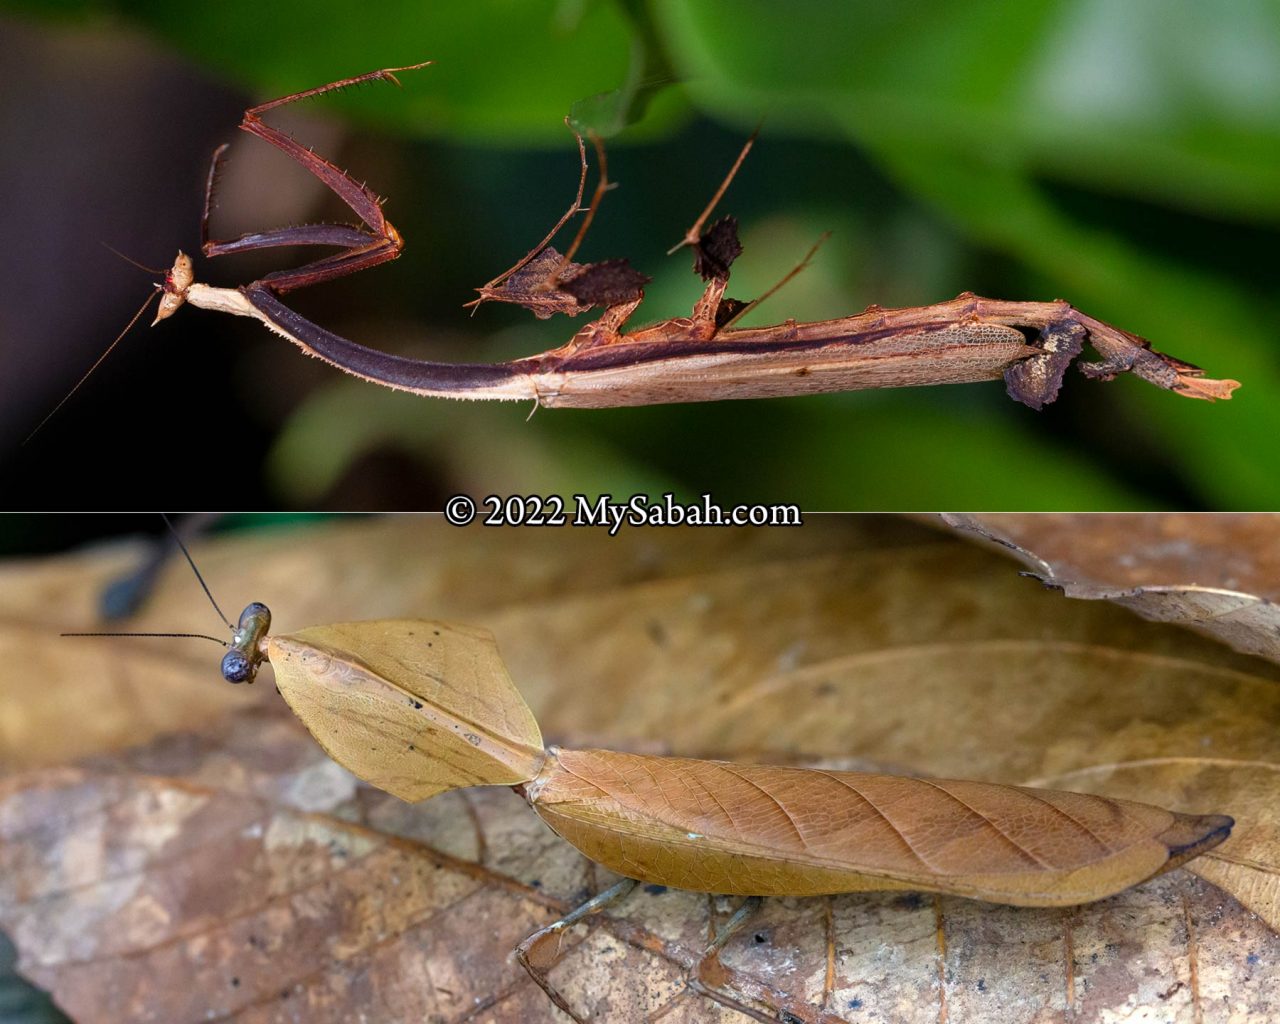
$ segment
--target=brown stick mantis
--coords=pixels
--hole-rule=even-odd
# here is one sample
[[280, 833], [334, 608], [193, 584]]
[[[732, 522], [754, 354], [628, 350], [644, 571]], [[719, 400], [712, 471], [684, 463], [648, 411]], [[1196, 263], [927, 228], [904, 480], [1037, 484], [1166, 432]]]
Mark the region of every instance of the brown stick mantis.
[[388, 354], [345, 339], [297, 314], [280, 300], [285, 293], [374, 267], [399, 256], [404, 240], [383, 213], [382, 200], [339, 168], [262, 119], [277, 107], [365, 82], [394, 80], [398, 68], [375, 71], [282, 97], [246, 110], [241, 129], [275, 146], [331, 189], [360, 218], [360, 225], [316, 224], [288, 227], [218, 242], [207, 234], [219, 149], [211, 169], [202, 219], [203, 252], [211, 257], [278, 246], [310, 245], [336, 248], [337, 252], [294, 269], [276, 271], [239, 288], [212, 287], [196, 280], [192, 260], [181, 251], [164, 279], [156, 323], [186, 304], [258, 320], [309, 354], [364, 380], [425, 396], [480, 400], [531, 400], [541, 406], [591, 408], [779, 396], [872, 388], [1004, 380], [1010, 396], [1036, 410], [1055, 399], [1067, 369], [1089, 341], [1102, 359], [1078, 364], [1085, 376], [1106, 381], [1126, 371], [1187, 398], [1228, 399], [1238, 382], [1207, 379], [1197, 367], [1153, 350], [1147, 340], [1081, 313], [1066, 302], [1021, 302], [987, 299], [968, 293], [934, 305], [895, 309], [872, 306], [852, 316], [806, 324], [789, 320], [767, 327], [734, 328], [747, 305], [725, 296], [730, 265], [741, 250], [732, 217], [702, 228], [746, 153], [747, 145], [712, 201], [680, 244], [692, 246], [705, 288], [691, 315], [623, 331], [643, 298], [644, 276], [618, 260], [579, 266], [571, 260], [606, 187], [603, 149], [597, 144], [602, 176], [574, 245], [564, 257], [548, 244], [556, 232], [579, 210], [588, 166], [581, 137], [582, 175], [576, 201], [544, 241], [511, 269], [480, 289], [481, 299], [522, 304], [540, 317], [603, 310], [561, 347], [514, 361], [491, 364], [449, 364]]
[[242, 611], [222, 662], [223, 677], [232, 683], [251, 682], [265, 661], [274, 669], [276, 688], [329, 756], [366, 782], [406, 801], [424, 800], [450, 790], [483, 785], [513, 787], [552, 830], [593, 861], [622, 876], [620, 880], [564, 917], [526, 937], [517, 948], [516, 957], [557, 1006], [579, 1023], [584, 1020], [547, 979], [567, 929], [624, 898], [639, 882], [746, 897], [738, 912], [709, 942], [689, 981], [689, 988], [758, 1020], [768, 1020], [724, 987], [716, 955], [763, 897], [897, 890], [926, 891], [1015, 906], [1068, 906], [1102, 899], [1178, 866], [1223, 842], [1235, 823], [1225, 815], [1179, 813], [1140, 803], [1091, 795], [987, 783], [716, 761], [544, 746], [537, 722], [507, 673], [491, 633], [474, 627], [423, 620], [388, 620], [317, 626], [284, 635], [270, 635], [271, 613], [255, 602]]

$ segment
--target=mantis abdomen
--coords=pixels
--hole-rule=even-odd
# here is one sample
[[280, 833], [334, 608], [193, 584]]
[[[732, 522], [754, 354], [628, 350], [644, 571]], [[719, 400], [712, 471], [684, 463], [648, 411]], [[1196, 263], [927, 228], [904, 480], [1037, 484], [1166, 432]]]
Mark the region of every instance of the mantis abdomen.
[[1013, 905], [1072, 905], [1104, 898], [1171, 868], [1221, 841], [1232, 821], [1220, 815], [1187, 815], [1128, 801], [1074, 793], [982, 783], [638, 755], [601, 750], [551, 750], [539, 777], [525, 787], [530, 804], [552, 829], [587, 856], [614, 871], [642, 881], [690, 890], [743, 895], [801, 895], [893, 889], [937, 891]]

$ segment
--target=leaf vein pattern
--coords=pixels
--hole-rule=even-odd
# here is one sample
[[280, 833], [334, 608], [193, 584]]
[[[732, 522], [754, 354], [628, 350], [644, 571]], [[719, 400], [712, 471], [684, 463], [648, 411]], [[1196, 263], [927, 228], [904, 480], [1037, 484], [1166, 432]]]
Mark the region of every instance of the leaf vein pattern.
[[1111, 853], [1111, 846], [1103, 840], [1089, 827], [1074, 816], [1060, 808], [1044, 797], [1032, 791], [1023, 789], [1022, 792], [1054, 812], [1059, 816], [1070, 821], [1096, 842], [1102, 851]]
[[[741, 827], [729, 807], [724, 804], [713, 790], [700, 781], [698, 787], [700, 792], [711, 800], [729, 822], [735, 833], [741, 833]], [[692, 790], [691, 784], [683, 773], [676, 772], [676, 777], [681, 779], [684, 784]], [[661, 783], [657, 780], [649, 766], [645, 764], [645, 768], [656, 785], [661, 789]]]
[[997, 835], [1026, 858], [1041, 867], [1053, 870], [1053, 866], [1015, 840], [990, 818], [936, 782], [925, 778], [921, 778], [917, 780], [940, 792], [986, 823]]
[[79, 959], [64, 959], [52, 963], [58, 968], [79, 966], [114, 961], [136, 960], [157, 952], [218, 933], [241, 922], [262, 914], [270, 907], [284, 903], [333, 883], [349, 872], [362, 871], [366, 868], [365, 860], [375, 855], [377, 850], [351, 861], [336, 869], [327, 872], [297, 887], [266, 895], [258, 902], [240, 911], [223, 915], [208, 924], [174, 934], [146, 945]]
[[939, 875], [943, 874], [917, 850], [908, 837], [880, 807], [857, 787], [844, 778], [837, 774], [819, 769], [813, 769], [823, 776], [838, 783], [862, 800], [891, 830], [900, 840], [910, 853], [931, 873]]
[[781, 814], [799, 841], [803, 849], [808, 853], [809, 847], [807, 839], [788, 810], [773, 794], [750, 778], [734, 769], [733, 765], [725, 764], [716, 764], [720, 770], [732, 776], [749, 785], [774, 805]]

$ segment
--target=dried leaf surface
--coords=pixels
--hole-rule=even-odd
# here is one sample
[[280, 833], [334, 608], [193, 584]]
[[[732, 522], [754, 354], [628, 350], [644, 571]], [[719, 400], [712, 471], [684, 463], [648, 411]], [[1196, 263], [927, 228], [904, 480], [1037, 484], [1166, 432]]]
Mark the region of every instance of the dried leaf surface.
[[557, 749], [535, 784], [534, 809], [556, 832], [597, 863], [628, 877], [681, 889], [725, 894], [795, 896], [891, 890], [941, 893], [1019, 906], [1075, 906], [1118, 893], [1223, 842], [1233, 823], [1223, 815], [1182, 815], [1148, 804], [1049, 789], [1032, 789], [982, 782], [628, 754], [614, 751]]
[[[550, 742], [800, 763], [1018, 782], [1151, 758], [1202, 758], [1276, 764], [1280, 670], [1184, 631], [1043, 591], [990, 553], [900, 521], [818, 519], [799, 531], [628, 532], [456, 530], [435, 519], [352, 522], [197, 546], [196, 556], [223, 604], [265, 600], [282, 631], [349, 619], [418, 615], [489, 627]], [[201, 722], [143, 749], [99, 758], [82, 771], [12, 777], [0, 792], [0, 912], [30, 971], [84, 1020], [309, 1019], [555, 1021], [555, 1011], [506, 956], [515, 940], [610, 881], [547, 830], [509, 790], [474, 790], [411, 806], [362, 787], [330, 762], [283, 709], [266, 676], [250, 698], [264, 707]], [[1280, 1013], [1273, 990], [1280, 949], [1264, 922], [1219, 890], [1180, 871], [1080, 910], [1012, 910], [945, 898], [894, 895], [772, 900], [725, 951], [730, 988], [772, 1020], [783, 1010], [804, 1021], [1027, 1020], [1270, 1020]], [[599, 927], [579, 930], [551, 977], [573, 1005], [626, 1024], [677, 992], [707, 932], [707, 900], [686, 893], [638, 891]], [[52, 731], [97, 683], [53, 633], [91, 626], [100, 583], [130, 560], [110, 552], [9, 568], [0, 574], [0, 628], [25, 658], [46, 658], [40, 676], [6, 677], [0, 706], [48, 706]], [[240, 695], [216, 678], [216, 648], [159, 641], [82, 641], [125, 685], [119, 728], [96, 739], [98, 751], [159, 730], [143, 716], [183, 691], [139, 689], [147, 663], [162, 663], [193, 692]], [[1221, 777], [1216, 786], [1107, 793], [1237, 815], [1218, 881], [1264, 912], [1275, 849], [1251, 779]], [[211, 611], [179, 565], [132, 628], [210, 630]], [[10, 764], [54, 761], [60, 739], [17, 728], [4, 754]], [[742, 1014], [687, 994], [663, 1021], [746, 1021]], [[270, 958], [247, 942], [272, 940]], [[431, 903], [435, 887], [458, 902]], [[720, 923], [735, 904], [717, 902]]]
[[416, 802], [459, 787], [523, 783], [533, 778], [546, 757], [536, 721], [511, 681], [491, 633], [471, 626], [424, 620], [379, 620], [374, 629], [365, 624], [330, 624], [267, 639], [278, 690], [326, 752], [365, 781], [404, 800]]
[[1280, 662], [1280, 515], [1270, 514], [1088, 514], [1015, 515], [989, 514], [978, 516], [943, 516], [944, 521], [958, 531], [991, 541], [1022, 559], [1042, 581], [1072, 597], [1111, 600], [1149, 619], [1178, 623], [1200, 631], [1242, 651]]
[[1210, 806], [1237, 815], [1240, 823], [1227, 843], [1189, 865], [1189, 870], [1235, 894], [1242, 903], [1260, 915], [1273, 929], [1280, 931], [1280, 860], [1275, 853], [1280, 847], [1280, 763], [1219, 758], [1167, 757], [1096, 766], [1035, 782], [1039, 785], [1059, 786], [1113, 797], [1142, 792], [1143, 798], [1181, 807]]
[[[88, 771], [53, 768], [0, 785], [0, 918], [23, 952], [23, 968], [80, 1021], [337, 1021], [344, 1020], [537, 1022], [563, 1020], [508, 955], [517, 940], [611, 880], [556, 839], [511, 792], [500, 788], [453, 794], [412, 806], [368, 789], [314, 784], [317, 774], [332, 774], [299, 726], [256, 711], [236, 718], [200, 752], [173, 742]], [[1265, 1020], [1277, 1011], [1271, 977], [1280, 962], [1280, 940], [1220, 891], [1178, 872], [1098, 904], [1072, 909], [1015, 909], [907, 894], [772, 900], [724, 952], [728, 987], [767, 1018], [821, 1021], [1053, 1020], [1069, 1013], [1082, 1020], [1142, 1019], [1143, 1007], [1168, 1020]], [[575, 1007], [604, 1021], [637, 1022], [674, 999], [665, 1021], [738, 1023], [754, 1019], [681, 990], [707, 933], [708, 900], [674, 890], [640, 889], [603, 922], [573, 931], [551, 979]], [[714, 902], [721, 924], [734, 903]], [[309, 793], [306, 808], [289, 796]]]

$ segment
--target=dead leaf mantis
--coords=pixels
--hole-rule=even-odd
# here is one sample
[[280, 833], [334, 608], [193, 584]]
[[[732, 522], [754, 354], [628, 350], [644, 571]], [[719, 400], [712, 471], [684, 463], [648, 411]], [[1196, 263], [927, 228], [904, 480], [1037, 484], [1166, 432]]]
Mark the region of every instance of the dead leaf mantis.
[[575, 201], [543, 241], [516, 265], [479, 289], [480, 300], [518, 303], [542, 318], [600, 308], [603, 312], [561, 347], [514, 361], [490, 364], [449, 364], [388, 354], [341, 337], [297, 314], [280, 300], [283, 294], [373, 267], [398, 257], [405, 241], [383, 213], [383, 199], [339, 168], [262, 119], [275, 108], [365, 82], [396, 81], [394, 73], [426, 66], [383, 69], [295, 93], [248, 109], [239, 127], [282, 151], [332, 190], [359, 218], [360, 225], [310, 224], [252, 233], [227, 241], [211, 240], [208, 229], [216, 173], [225, 145], [214, 155], [201, 222], [203, 253], [210, 257], [280, 246], [321, 246], [338, 251], [297, 268], [276, 271], [239, 288], [212, 287], [196, 280], [192, 259], [180, 251], [161, 285], [156, 324], [186, 305], [256, 319], [306, 352], [364, 380], [425, 396], [479, 400], [531, 400], [540, 406], [591, 408], [782, 396], [872, 388], [1004, 380], [1010, 396], [1036, 410], [1055, 399], [1067, 369], [1089, 342], [1102, 359], [1078, 364], [1085, 376], [1106, 381], [1125, 371], [1188, 398], [1228, 399], [1238, 382], [1207, 379], [1198, 367], [1153, 350], [1147, 340], [1083, 314], [1065, 302], [1007, 302], [966, 293], [936, 305], [891, 309], [872, 306], [853, 316], [805, 324], [790, 320], [767, 327], [735, 328], [732, 324], [776, 289], [749, 304], [725, 297], [730, 265], [741, 251], [732, 217], [703, 227], [751, 146], [749, 141], [715, 196], [679, 245], [695, 249], [695, 268], [707, 283], [691, 314], [631, 330], [623, 329], [643, 299], [644, 276], [619, 259], [581, 266], [571, 261], [608, 184], [603, 148], [596, 142], [601, 178], [573, 244], [563, 256], [549, 245], [558, 230], [580, 211], [587, 170], [585, 147], [580, 136], [581, 175]]
[[221, 665], [226, 681], [251, 683], [265, 661], [273, 667], [277, 690], [331, 758], [366, 782], [406, 801], [424, 800], [450, 790], [483, 785], [511, 786], [552, 830], [587, 857], [623, 877], [615, 885], [519, 943], [515, 956], [554, 1003], [577, 1022], [585, 1020], [547, 980], [566, 930], [624, 898], [639, 882], [746, 898], [729, 923], [710, 939], [689, 980], [689, 988], [758, 1020], [769, 1020], [725, 988], [716, 955], [763, 897], [913, 889], [1019, 906], [1067, 906], [1102, 899], [1171, 869], [1223, 842], [1234, 824], [1228, 816], [1177, 813], [1141, 803], [1082, 794], [988, 783], [763, 765], [545, 746], [536, 720], [507, 673], [492, 635], [483, 629], [435, 621], [391, 620], [333, 624], [273, 636], [267, 606], [252, 602], [233, 628]]

